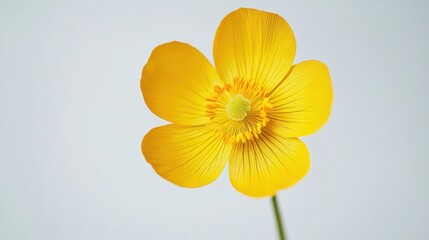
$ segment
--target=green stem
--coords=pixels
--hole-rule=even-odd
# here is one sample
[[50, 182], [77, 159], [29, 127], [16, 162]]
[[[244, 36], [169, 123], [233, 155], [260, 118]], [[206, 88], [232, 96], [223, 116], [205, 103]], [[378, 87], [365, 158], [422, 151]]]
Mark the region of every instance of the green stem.
[[276, 195], [274, 195], [271, 200], [272, 200], [273, 210], [274, 210], [277, 226], [279, 237], [280, 240], [286, 240], [286, 236], [284, 231], [282, 222], [281, 217], [281, 216], [278, 205]]

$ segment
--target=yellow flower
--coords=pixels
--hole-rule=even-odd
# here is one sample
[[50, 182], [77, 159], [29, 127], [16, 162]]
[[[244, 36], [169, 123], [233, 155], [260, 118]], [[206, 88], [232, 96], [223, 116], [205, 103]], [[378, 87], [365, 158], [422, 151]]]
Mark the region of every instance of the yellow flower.
[[204, 186], [214, 181], [220, 174], [228, 162], [230, 181], [239, 192], [254, 197], [274, 196], [277, 191], [291, 186], [298, 182], [308, 171], [310, 163], [308, 150], [302, 141], [297, 138], [315, 132], [325, 123], [329, 115], [333, 97], [330, 76], [327, 68], [323, 63], [314, 60], [302, 62], [292, 66], [296, 49], [296, 44], [293, 32], [285, 20], [276, 14], [252, 9], [241, 8], [227, 15], [219, 25], [214, 40], [213, 53], [216, 70], [212, 65], [197, 49], [185, 43], [171, 42], [160, 45], [154, 49], [142, 71], [141, 88], [145, 102], [153, 113], [173, 124], [152, 129], [142, 140], [142, 151], [144, 156], [158, 174], [167, 180], [180, 186], [192, 188]]

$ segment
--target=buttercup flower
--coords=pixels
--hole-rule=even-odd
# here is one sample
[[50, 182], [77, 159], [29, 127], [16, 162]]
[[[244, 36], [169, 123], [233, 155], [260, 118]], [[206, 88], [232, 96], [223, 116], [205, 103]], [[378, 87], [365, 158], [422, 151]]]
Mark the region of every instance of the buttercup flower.
[[231, 183], [241, 193], [254, 197], [274, 196], [277, 191], [294, 185], [308, 172], [310, 164], [308, 150], [302, 141], [296, 138], [313, 133], [325, 123], [329, 115], [333, 97], [330, 76], [327, 68], [323, 63], [313, 60], [302, 62], [292, 66], [296, 49], [296, 44], [293, 32], [285, 20], [278, 15], [253, 9], [241, 8], [227, 15], [220, 24], [215, 35], [213, 53], [215, 67], [195, 48], [185, 43], [171, 42], [159, 46], [154, 49], [142, 71], [141, 88], [145, 102], [152, 112], [173, 124], [152, 129], [142, 140], [142, 151], [145, 158], [159, 175], [171, 182], [180, 186], [192, 188], [204, 186], [214, 181], [220, 174], [227, 164]]

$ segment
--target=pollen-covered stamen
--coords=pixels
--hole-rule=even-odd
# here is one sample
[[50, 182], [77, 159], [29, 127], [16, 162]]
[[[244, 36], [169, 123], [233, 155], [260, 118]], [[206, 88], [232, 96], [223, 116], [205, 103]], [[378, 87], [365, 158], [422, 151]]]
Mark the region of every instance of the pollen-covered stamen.
[[225, 108], [226, 111], [229, 118], [235, 121], [240, 121], [244, 119], [248, 114], [250, 110], [251, 106], [251, 102], [250, 100], [245, 98], [240, 94], [239, 94], [234, 97], [230, 99]]
[[259, 138], [262, 131], [269, 121], [268, 114], [271, 110], [273, 106], [270, 104], [267, 91], [261, 86], [254, 81], [247, 81], [236, 77], [233, 82], [220, 86], [214, 86], [213, 96], [208, 96], [207, 101], [207, 115], [210, 119], [207, 126], [213, 129], [215, 133], [227, 143], [244, 142]]

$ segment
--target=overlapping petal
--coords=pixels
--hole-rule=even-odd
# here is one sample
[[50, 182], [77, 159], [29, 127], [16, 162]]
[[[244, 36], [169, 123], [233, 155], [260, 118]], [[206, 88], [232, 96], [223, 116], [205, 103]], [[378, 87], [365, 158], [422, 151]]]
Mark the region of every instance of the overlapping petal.
[[224, 168], [228, 160], [231, 149], [231, 145], [225, 145], [220, 138], [213, 137], [213, 133], [205, 127], [190, 127], [174, 125], [168, 125], [152, 129], [144, 138], [142, 142], [142, 151], [145, 158], [159, 175], [171, 182], [180, 186], [193, 188], [206, 185], [214, 181], [220, 174]]
[[319, 129], [327, 120], [330, 114], [331, 107], [333, 98], [333, 94], [331, 80], [328, 69], [325, 64], [314, 60], [298, 63], [292, 67], [291, 71], [285, 79], [270, 95], [270, 102], [273, 106], [270, 116], [270, 128], [275, 129], [280, 135], [288, 137], [294, 137], [307, 135], [312, 133]]
[[199, 125], [207, 123], [209, 119], [206, 113], [206, 107], [207, 103], [205, 99], [213, 94], [213, 87], [221, 82], [219, 77], [215, 70], [208, 60], [195, 48], [187, 44], [179, 42], [171, 42], [159, 46], [154, 49], [147, 63], [143, 69], [141, 81], [141, 89], [146, 103], [153, 113], [170, 122], [182, 125]]
[[258, 197], [273, 196], [277, 191], [291, 186], [300, 180], [308, 172], [310, 164], [308, 151], [303, 142], [296, 138], [282, 138], [270, 132], [263, 132], [259, 139], [241, 144], [241, 143], [234, 145], [231, 155], [229, 165], [229, 174], [232, 185], [240, 192], [249, 196]]
[[227, 15], [222, 21], [218, 27], [214, 41], [213, 52], [215, 64], [217, 70], [223, 81], [228, 82], [232, 82], [234, 78], [240, 78], [249, 81], [255, 81], [269, 90], [278, 84], [288, 72], [293, 62], [296, 49], [296, 43], [292, 30], [285, 20], [279, 15], [258, 10], [241, 8]]

